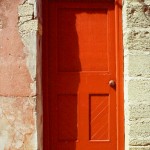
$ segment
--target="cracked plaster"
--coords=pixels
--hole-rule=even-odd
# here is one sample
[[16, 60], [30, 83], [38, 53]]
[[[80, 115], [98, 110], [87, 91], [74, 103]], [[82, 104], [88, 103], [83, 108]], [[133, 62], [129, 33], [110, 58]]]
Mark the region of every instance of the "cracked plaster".
[[[30, 88], [30, 84], [32, 84], [33, 80], [27, 67], [26, 64], [28, 56], [24, 51], [24, 49], [28, 50], [27, 49], [21, 39], [20, 35], [18, 31], [18, 24], [17, 26], [18, 18], [18, 10], [19, 0], [14, 1], [14, 3], [10, 3], [12, 2], [6, 0], [2, 0], [1, 2], [0, 0], [0, 7], [3, 9], [0, 9], [0, 17], [2, 24], [2, 28], [0, 32], [0, 83], [0, 95], [5, 96], [25, 96], [34, 95], [32, 89]], [[4, 25], [3, 21], [4, 22], [6, 23]]]
[[0, 131], [0, 150], [37, 150], [37, 127], [36, 123], [37, 119], [36, 112], [36, 103], [37, 99], [36, 94], [36, 59], [37, 55], [36, 53], [37, 49], [36, 45], [37, 41], [38, 20], [37, 22], [36, 18], [36, 6], [34, 0], [14, 0], [13, 3], [9, 0], [0, 0], [0, 69]]
[[18, 25], [19, 27], [19, 32], [22, 38], [22, 40], [25, 46], [24, 51], [28, 56], [27, 59], [27, 66], [30, 73], [31, 77], [34, 82], [30, 84], [30, 88], [32, 89], [34, 95], [35, 93], [36, 95], [36, 59], [37, 55], [36, 53], [37, 49], [36, 45], [37, 41], [37, 37], [38, 23], [37, 19], [34, 19], [34, 4], [33, 2], [35, 1], [25, 1], [23, 4], [19, 5], [18, 9], [19, 21]]

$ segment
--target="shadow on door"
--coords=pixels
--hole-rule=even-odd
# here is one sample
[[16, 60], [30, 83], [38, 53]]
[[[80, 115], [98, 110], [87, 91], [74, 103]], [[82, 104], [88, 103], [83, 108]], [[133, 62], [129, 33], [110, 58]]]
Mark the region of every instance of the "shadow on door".
[[[64, 8], [58, 8], [51, 11], [49, 18], [48, 45], [49, 50], [48, 53], [48, 67], [49, 81], [48, 85], [49, 87], [48, 91], [49, 105], [49, 117], [50, 123], [49, 127], [50, 133], [47, 133], [50, 135], [48, 140], [51, 150], [74, 150], [81, 149], [77, 143], [80, 142], [79, 135], [83, 134], [81, 128], [79, 134], [79, 120], [84, 122], [84, 118], [79, 118], [79, 105], [80, 101], [84, 101], [84, 99], [79, 99], [80, 92], [82, 82], [81, 79], [81, 75], [86, 72], [99, 71], [107, 71], [108, 67], [108, 56], [106, 52], [107, 46], [107, 36], [105, 35], [107, 28], [106, 24], [107, 22], [107, 10], [90, 9]], [[97, 24], [97, 19], [102, 19], [102, 23], [100, 20]], [[103, 29], [96, 30], [101, 26]], [[89, 118], [89, 112], [86, 117]], [[91, 55], [94, 53], [96, 55]], [[46, 147], [43, 149], [47, 149]]]

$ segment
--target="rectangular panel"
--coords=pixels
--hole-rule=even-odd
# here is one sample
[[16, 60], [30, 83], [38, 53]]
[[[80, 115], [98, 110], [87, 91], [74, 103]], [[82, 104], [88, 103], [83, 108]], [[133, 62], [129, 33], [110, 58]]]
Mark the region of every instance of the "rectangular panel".
[[94, 95], [90, 95], [89, 99], [89, 112], [90, 120], [89, 124], [90, 128], [90, 135], [89, 133], [90, 138], [88, 139], [93, 140], [109, 140], [109, 109], [109, 95], [96, 95], [92, 94]]
[[63, 141], [76, 141], [77, 139], [77, 95], [58, 95], [57, 101], [58, 109], [58, 140]]
[[105, 9], [98, 9], [94, 8], [88, 9], [84, 8], [76, 9], [78, 8], [70, 9], [65, 8], [60, 9], [59, 7], [57, 17], [58, 15], [57, 21], [58, 19], [57, 25], [58, 23], [57, 32], [57, 40], [58, 44], [57, 45], [58, 56], [57, 62], [58, 60], [58, 71], [61, 72], [70, 72], [91, 71], [108, 71], [108, 54], [107, 45], [108, 39], [107, 22], [108, 24], [107, 17], [107, 10]]

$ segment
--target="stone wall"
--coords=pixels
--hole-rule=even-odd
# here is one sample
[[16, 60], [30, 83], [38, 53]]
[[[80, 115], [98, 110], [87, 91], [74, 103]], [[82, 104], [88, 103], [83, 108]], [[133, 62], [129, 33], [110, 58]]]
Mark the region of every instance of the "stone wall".
[[[40, 95], [37, 91], [39, 91], [37, 82], [37, 78], [39, 82], [41, 77], [37, 77], [37, 70], [36, 68], [37, 64], [37, 56], [37, 40], [41, 41], [40, 38], [37, 38], [38, 32], [37, 9], [35, 0], [12, 0], [14, 1], [6, 0], [0, 0], [0, 150], [38, 150], [37, 142], [37, 110], [36, 112], [37, 100], [41, 101]], [[40, 65], [38, 69], [40, 71]], [[38, 114], [40, 114], [40, 108]], [[39, 121], [40, 125], [42, 123]]]
[[125, 68], [124, 66], [125, 72], [125, 87], [124, 91], [125, 99], [125, 143], [126, 150], [150, 150], [150, 7], [147, 5], [150, 5], [150, 0], [124, 0], [123, 11], [123, 25], [124, 47], [124, 60]]

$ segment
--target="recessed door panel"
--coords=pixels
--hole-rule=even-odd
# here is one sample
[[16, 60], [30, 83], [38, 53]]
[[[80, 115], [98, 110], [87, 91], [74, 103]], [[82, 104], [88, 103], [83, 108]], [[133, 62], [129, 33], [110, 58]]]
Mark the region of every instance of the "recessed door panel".
[[[58, 32], [58, 48], [57, 46], [58, 52], [58, 71], [64, 72], [87, 71], [108, 71], [108, 57], [107, 42], [108, 38], [107, 19], [107, 9], [70, 9], [66, 8], [68, 9], [58, 9], [57, 13], [58, 13], [57, 17], [58, 16], [57, 20], [59, 25]], [[93, 54], [91, 56], [91, 49]], [[80, 54], [79, 52], [80, 49]]]
[[77, 104], [77, 95], [70, 94], [68, 95], [58, 95], [57, 98], [57, 104], [58, 116], [56, 117], [60, 118], [58, 120], [58, 139], [60, 142], [67, 141], [76, 141], [77, 139]]
[[90, 140], [93, 141], [97, 140], [98, 141], [109, 141], [110, 139], [110, 112], [109, 95], [107, 94], [92, 94], [94, 95], [89, 95], [89, 117], [90, 136]]

